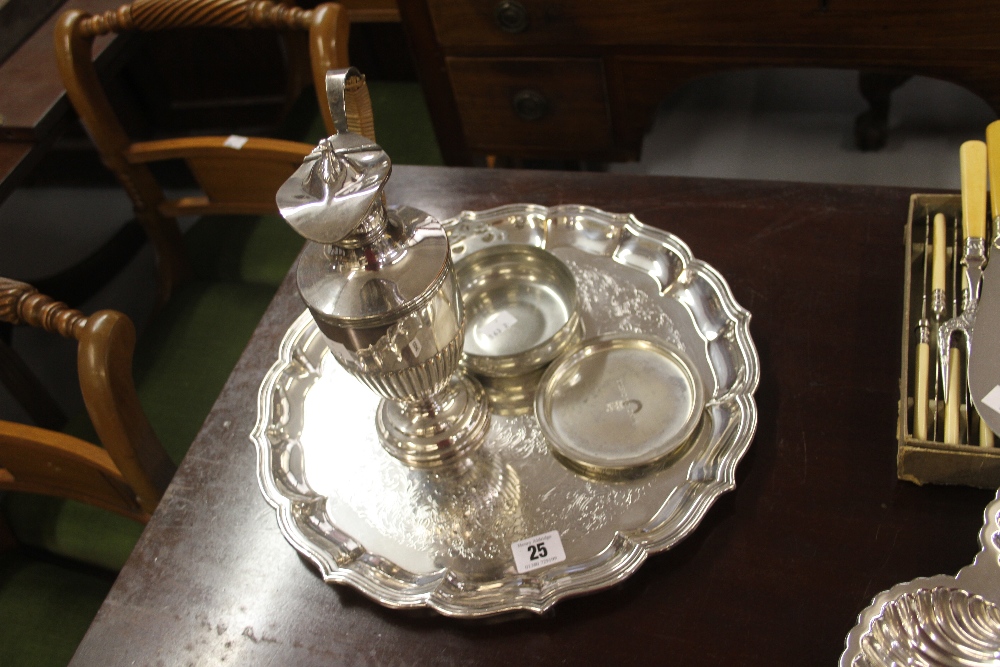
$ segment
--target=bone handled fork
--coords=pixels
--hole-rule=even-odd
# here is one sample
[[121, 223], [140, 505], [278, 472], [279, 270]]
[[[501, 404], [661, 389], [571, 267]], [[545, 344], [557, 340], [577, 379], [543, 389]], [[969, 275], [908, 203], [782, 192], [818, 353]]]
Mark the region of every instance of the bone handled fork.
[[967, 353], [971, 352], [973, 329], [982, 281], [983, 270], [986, 259], [985, 233], [986, 229], [986, 191], [987, 163], [986, 144], [981, 141], [967, 141], [960, 147], [960, 159], [962, 194], [962, 221], [964, 236], [963, 261], [967, 288], [962, 297], [962, 313], [939, 326], [938, 333], [938, 348], [940, 357], [943, 384], [947, 393], [949, 385], [949, 357], [952, 335], [958, 332], [964, 333]]

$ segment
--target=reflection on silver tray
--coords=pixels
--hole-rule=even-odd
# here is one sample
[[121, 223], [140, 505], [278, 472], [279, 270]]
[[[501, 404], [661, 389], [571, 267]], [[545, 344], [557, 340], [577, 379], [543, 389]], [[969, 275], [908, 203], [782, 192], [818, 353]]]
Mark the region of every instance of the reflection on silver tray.
[[947, 666], [1000, 666], [1000, 495], [986, 507], [984, 526], [980, 533], [981, 550], [972, 564], [964, 568], [955, 576], [940, 575], [902, 583], [876, 596], [871, 605], [860, 614], [858, 622], [846, 638], [846, 649], [840, 660], [840, 667], [878, 667], [894, 665], [912, 665], [916, 667]]
[[[517, 610], [544, 611], [560, 598], [610, 586], [632, 574], [649, 553], [668, 549], [692, 532], [718, 495], [733, 488], [736, 465], [750, 444], [756, 425], [755, 391], [759, 377], [758, 358], [749, 334], [749, 314], [736, 303], [721, 275], [693, 257], [685, 244], [674, 236], [642, 225], [633, 217], [580, 206], [544, 207], [520, 204], [460, 216], [446, 222], [455, 260], [489, 245], [511, 243], [540, 246], [556, 254], [575, 275], [584, 337], [627, 332], [664, 340], [685, 353], [703, 384], [705, 404], [700, 423], [686, 446], [669, 463], [628, 479], [601, 480], [574, 471], [552, 456], [530, 406], [534, 379], [502, 379], [486, 387], [495, 409], [485, 444], [465, 461], [445, 469], [411, 469], [384, 453], [373, 427], [377, 399], [333, 360], [308, 313], [301, 315], [284, 336], [277, 359], [260, 387], [257, 423], [251, 437], [257, 448], [259, 484], [267, 501], [276, 508], [280, 529], [293, 546], [317, 567], [326, 581], [348, 584], [388, 607], [429, 607], [449, 616], [475, 617]], [[537, 569], [519, 568], [511, 547], [523, 539], [557, 532], [566, 558]]]

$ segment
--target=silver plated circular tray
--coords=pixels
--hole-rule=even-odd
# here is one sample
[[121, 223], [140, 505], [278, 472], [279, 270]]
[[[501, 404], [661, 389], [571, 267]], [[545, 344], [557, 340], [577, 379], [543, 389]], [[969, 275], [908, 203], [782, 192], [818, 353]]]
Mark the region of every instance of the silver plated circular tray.
[[487, 440], [468, 460], [442, 470], [410, 469], [386, 453], [377, 440], [374, 421], [378, 399], [336, 363], [307, 311], [291, 326], [259, 391], [257, 423], [251, 436], [258, 452], [258, 478], [264, 497], [276, 510], [281, 533], [330, 582], [347, 584], [392, 608], [428, 607], [448, 616], [475, 617], [519, 610], [543, 612], [561, 598], [611, 586], [632, 574], [649, 554], [671, 548], [693, 530], [720, 494], [733, 488], [735, 468], [751, 442], [758, 420], [753, 395], [759, 379], [758, 357], [749, 333], [749, 313], [737, 304], [723, 278], [710, 266], [695, 259], [678, 237], [643, 225], [629, 214], [613, 214], [582, 206], [546, 207], [518, 204], [480, 212], [465, 212], [446, 223], [455, 260], [489, 245], [511, 243], [541, 246], [558, 256], [575, 274], [584, 338], [615, 333], [640, 334], [668, 342], [689, 357], [704, 389], [704, 410], [688, 445], [669, 463], [626, 478], [603, 479], [572, 470], [551, 453], [532, 411], [535, 375], [487, 386], [494, 408]]
[[846, 639], [846, 648], [839, 662], [841, 667], [887, 667], [897, 665], [911, 665], [915, 667], [997, 667], [1000, 663], [1000, 494], [985, 509], [985, 521], [979, 537], [981, 550], [972, 564], [962, 569], [956, 576], [938, 575], [902, 583], [876, 596], [871, 605], [860, 614], [858, 622]]

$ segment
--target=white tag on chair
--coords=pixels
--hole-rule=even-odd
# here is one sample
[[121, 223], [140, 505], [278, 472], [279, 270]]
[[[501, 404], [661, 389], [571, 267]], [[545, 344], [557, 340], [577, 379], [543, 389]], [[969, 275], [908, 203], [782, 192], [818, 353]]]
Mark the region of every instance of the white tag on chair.
[[240, 150], [248, 141], [248, 137], [239, 135], [230, 135], [224, 142], [224, 146], [238, 150]]

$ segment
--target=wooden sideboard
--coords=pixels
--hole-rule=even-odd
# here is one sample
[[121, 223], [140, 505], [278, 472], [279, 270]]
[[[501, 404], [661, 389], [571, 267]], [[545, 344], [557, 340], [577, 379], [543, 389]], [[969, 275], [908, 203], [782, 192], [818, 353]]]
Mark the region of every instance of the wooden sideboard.
[[675, 89], [696, 77], [725, 70], [768, 67], [841, 68], [894, 75], [918, 74], [951, 81], [971, 90], [1000, 112], [1000, 5], [969, 0], [762, 0], [750, 3], [689, 0], [397, 0], [409, 36], [445, 159], [451, 164], [466, 164], [477, 154], [554, 158], [635, 159], [658, 104]]

